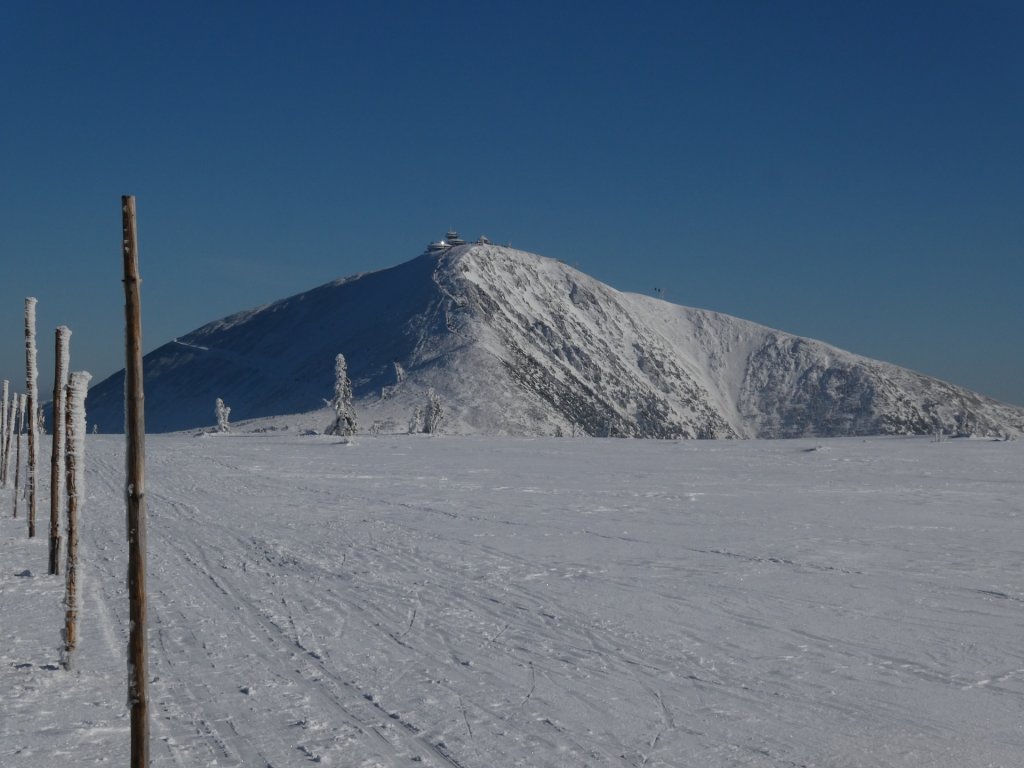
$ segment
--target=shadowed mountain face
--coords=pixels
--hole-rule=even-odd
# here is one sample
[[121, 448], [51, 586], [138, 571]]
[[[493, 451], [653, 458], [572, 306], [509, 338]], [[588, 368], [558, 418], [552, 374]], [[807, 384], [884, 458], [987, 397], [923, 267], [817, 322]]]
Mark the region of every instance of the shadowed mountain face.
[[[446, 407], [442, 431], [493, 434], [585, 434], [663, 438], [774, 437], [944, 433], [1009, 437], [1024, 434], [1024, 411], [899, 367], [863, 358], [810, 339], [792, 336], [728, 316], [617, 291], [557, 261], [493, 245], [463, 245], [423, 256], [393, 268], [336, 281], [284, 300], [211, 323], [152, 352], [145, 359], [146, 417], [149, 431], [168, 431], [212, 425], [215, 398], [224, 398], [235, 420], [300, 413], [322, 408], [333, 389], [334, 358], [340, 351], [347, 359], [362, 425], [401, 431], [433, 387]], [[90, 420], [104, 431], [119, 431], [123, 418], [123, 375], [118, 374], [93, 387], [89, 396]]]

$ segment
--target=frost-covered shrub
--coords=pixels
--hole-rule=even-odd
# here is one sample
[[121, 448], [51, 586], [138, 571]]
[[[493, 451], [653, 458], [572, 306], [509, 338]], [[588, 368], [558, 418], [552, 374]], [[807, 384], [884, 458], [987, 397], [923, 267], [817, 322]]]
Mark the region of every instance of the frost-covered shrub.
[[415, 434], [421, 432], [423, 427], [423, 412], [421, 407], [417, 406], [414, 410], [410, 418], [408, 425], [408, 434]]
[[231, 408], [227, 406], [221, 398], [217, 398], [215, 402], [215, 413], [217, 425], [216, 428], [217, 432], [225, 433], [229, 431], [229, 419]]
[[444, 417], [444, 410], [440, 398], [432, 387], [427, 394], [427, 403], [423, 419], [423, 432], [430, 434], [434, 434], [438, 432], [442, 421]]

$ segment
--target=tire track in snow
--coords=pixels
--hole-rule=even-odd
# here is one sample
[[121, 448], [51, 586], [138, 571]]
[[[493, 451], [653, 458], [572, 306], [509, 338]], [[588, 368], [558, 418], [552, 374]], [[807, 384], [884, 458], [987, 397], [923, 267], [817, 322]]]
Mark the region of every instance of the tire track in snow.
[[[190, 583], [206, 594], [208, 603], [231, 617], [232, 623], [244, 629], [234, 637], [240, 651], [249, 654], [250, 663], [257, 663], [277, 681], [278, 688], [295, 687], [312, 700], [305, 709], [316, 714], [316, 718], [347, 725], [355, 735], [368, 736], [378, 746], [373, 750], [379, 758], [388, 761], [413, 759], [427, 766], [460, 766], [453, 755], [424, 739], [416, 726], [387, 712], [368, 694], [360, 690], [351, 682], [340, 678], [319, 654], [304, 647], [298, 639], [289, 637], [280, 626], [267, 618], [241, 589], [229, 581], [230, 571], [211, 562], [208, 544], [197, 541], [185, 546], [167, 517], [152, 527], [174, 553], [182, 570], [191, 574], [173, 580], [177, 583]], [[233, 732], [217, 736], [241, 755], [244, 765], [258, 764], [252, 760], [266, 760], [265, 754], [254, 752], [247, 739], [239, 740], [230, 717], [214, 711], [215, 717], [206, 719], [207, 724], [225, 723]], [[194, 664], [185, 664], [184, 683], [200, 709], [208, 709], [217, 697], [202, 677], [191, 675]], [[183, 510], [182, 503], [157, 495], [157, 499], [180, 516]], [[186, 506], [184, 517], [194, 520], [195, 511]], [[180, 664], [174, 671], [175, 677], [183, 675]], [[204, 525], [207, 532], [217, 527]], [[369, 744], [364, 738], [360, 743], [365, 747]]]

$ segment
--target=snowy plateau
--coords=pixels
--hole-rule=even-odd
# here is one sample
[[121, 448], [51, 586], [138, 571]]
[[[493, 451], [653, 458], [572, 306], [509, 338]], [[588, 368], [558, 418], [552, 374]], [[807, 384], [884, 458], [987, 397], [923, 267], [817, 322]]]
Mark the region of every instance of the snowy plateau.
[[[1024, 408], [1004, 404], [927, 376], [715, 312], [683, 307], [640, 295], [618, 292], [559, 261], [491, 244], [469, 244], [426, 254], [392, 268], [342, 279], [274, 303], [213, 322], [156, 349], [145, 358], [146, 420], [150, 433], [210, 427], [217, 397], [231, 407], [233, 421], [316, 411], [333, 392], [335, 356], [340, 353], [347, 359], [361, 431], [406, 432], [412, 415], [434, 388], [446, 411], [440, 430], [448, 434], [533, 436], [576, 435], [662, 438], [721, 438], [925, 434], [1015, 437], [1024, 434]], [[115, 374], [89, 391], [90, 420], [103, 432], [119, 432], [123, 421], [123, 374]]]
[[[153, 766], [308, 766], [475, 768], [512, 767], [1015, 768], [1024, 756], [1024, 473], [1024, 441], [914, 437], [693, 441], [379, 435], [349, 438], [253, 432], [148, 437], [150, 692]], [[11, 520], [12, 490], [0, 491], [0, 763], [7, 768], [127, 765], [124, 440], [92, 434], [85, 439], [86, 495], [80, 510], [80, 634], [71, 672], [58, 666], [64, 579], [46, 575], [46, 539], [25, 537], [24, 516]]]

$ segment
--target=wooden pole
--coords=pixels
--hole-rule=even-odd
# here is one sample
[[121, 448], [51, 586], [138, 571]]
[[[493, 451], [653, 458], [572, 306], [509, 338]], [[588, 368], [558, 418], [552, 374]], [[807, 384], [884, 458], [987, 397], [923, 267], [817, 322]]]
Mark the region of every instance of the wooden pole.
[[21, 448], [21, 436], [24, 426], [24, 421], [26, 405], [26, 396], [22, 393], [18, 398], [18, 404], [17, 415], [18, 419], [17, 428], [16, 452], [15, 463], [14, 506], [13, 517], [17, 519], [20, 484]]
[[9, 405], [9, 410], [7, 422], [7, 430], [3, 437], [4, 443], [4, 461], [2, 469], [2, 484], [4, 488], [8, 487], [10, 476], [9, 466], [11, 461], [11, 445], [15, 429], [15, 425], [17, 409], [17, 404], [19, 400], [19, 396], [12, 393]]
[[36, 336], [35, 332], [37, 299], [33, 297], [26, 297], [25, 302], [26, 383], [28, 442], [28, 450], [26, 484], [26, 489], [28, 496], [28, 537], [35, 537], [37, 503], [36, 486], [38, 420], [36, 412], [38, 395], [37, 386], [37, 370]]
[[131, 746], [131, 768], [149, 768], [149, 736], [147, 663], [146, 548], [146, 519], [144, 473], [145, 463], [145, 441], [140, 286], [137, 239], [136, 208], [134, 196], [122, 196], [123, 250], [126, 328], [125, 414], [126, 452], [126, 501], [129, 554], [128, 581], [130, 629], [128, 651], [128, 701], [130, 708]]
[[70, 376], [70, 383], [66, 388], [66, 411], [62, 419], [65, 423], [66, 443], [67, 534], [65, 616], [63, 663], [64, 669], [70, 669], [72, 655], [77, 643], [78, 600], [77, 591], [77, 565], [79, 500], [84, 494], [83, 482], [85, 431], [85, 413], [84, 404], [91, 375], [86, 372], [76, 372]]
[[61, 544], [60, 531], [60, 514], [63, 495], [64, 468], [66, 447], [65, 440], [65, 398], [68, 381], [69, 352], [68, 347], [71, 331], [65, 326], [61, 326], [56, 329], [55, 342], [55, 371], [53, 400], [51, 468], [50, 503], [49, 575], [58, 575], [60, 570], [59, 561]]
[[0, 408], [0, 486], [6, 487], [6, 456], [7, 444], [6, 437], [7, 431], [8, 405], [10, 394], [10, 381], [5, 379], [2, 383], [2, 408]]

